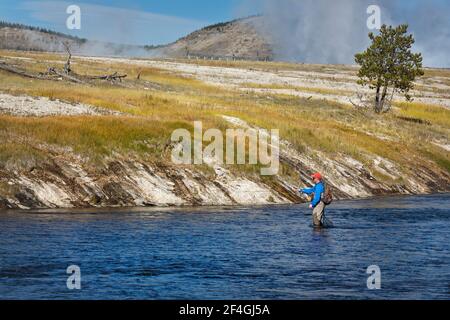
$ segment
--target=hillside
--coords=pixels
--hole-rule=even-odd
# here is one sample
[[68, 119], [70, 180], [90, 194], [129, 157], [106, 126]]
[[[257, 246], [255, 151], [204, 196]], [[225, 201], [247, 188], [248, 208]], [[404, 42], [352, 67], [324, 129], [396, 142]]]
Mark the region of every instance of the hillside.
[[230, 22], [222, 23], [206, 27], [190, 34], [167, 46], [162, 50], [163, 54], [172, 57], [198, 57], [231, 59], [235, 58], [253, 60], [269, 60], [273, 59], [272, 47], [269, 40], [258, 31], [263, 29], [264, 20], [262, 16], [248, 17], [250, 18], [238, 19]]
[[[72, 70], [80, 75], [128, 74], [122, 81], [69, 82], [57, 77], [41, 79], [25, 77], [4, 70], [0, 74], [0, 208], [96, 207], [117, 206], [253, 205], [289, 203], [305, 201], [295, 190], [310, 184], [309, 173], [322, 171], [338, 199], [351, 199], [394, 194], [424, 194], [450, 191], [450, 123], [449, 96], [450, 74], [448, 70], [428, 69], [414, 92], [415, 103], [404, 103], [397, 96], [393, 113], [379, 115], [353, 107], [349, 100], [359, 90], [354, 82], [355, 68], [347, 66], [325, 66], [264, 62], [175, 60], [171, 61], [73, 57]], [[172, 131], [181, 128], [193, 132], [193, 121], [202, 121], [204, 129], [217, 128], [224, 132], [228, 128], [280, 129], [280, 170], [278, 175], [266, 177], [260, 175], [261, 165], [221, 165], [208, 160], [202, 165], [174, 165], [170, 158], [171, 151], [178, 146], [170, 141]], [[46, 71], [49, 65], [62, 69], [66, 60], [62, 55], [0, 51], [0, 62], [38, 75]]]
[[163, 46], [134, 46], [94, 41], [75, 37], [45, 29], [10, 23], [0, 22], [0, 49], [7, 49], [29, 51], [66, 52], [63, 43], [69, 44], [73, 54], [97, 56], [137, 56], [146, 57], [153, 56], [177, 58], [190, 56], [190, 57], [259, 60], [273, 60], [272, 48], [269, 41], [258, 32], [263, 26], [264, 20], [258, 16], [208, 26], [188, 35], [171, 44]]

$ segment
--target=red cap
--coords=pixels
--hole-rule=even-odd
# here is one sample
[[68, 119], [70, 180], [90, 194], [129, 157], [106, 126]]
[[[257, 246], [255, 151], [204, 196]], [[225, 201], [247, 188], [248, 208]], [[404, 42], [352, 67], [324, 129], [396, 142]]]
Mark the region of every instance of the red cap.
[[321, 174], [319, 173], [315, 173], [311, 175], [311, 178], [314, 179], [322, 180], [323, 178]]

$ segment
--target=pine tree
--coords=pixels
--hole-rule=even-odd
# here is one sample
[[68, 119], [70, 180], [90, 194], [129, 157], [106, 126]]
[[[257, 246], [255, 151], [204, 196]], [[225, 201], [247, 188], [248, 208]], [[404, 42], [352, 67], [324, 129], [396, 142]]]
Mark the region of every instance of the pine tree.
[[391, 26], [383, 25], [379, 35], [369, 34], [372, 43], [366, 51], [355, 55], [355, 61], [360, 66], [358, 83], [362, 85], [367, 85], [372, 89], [376, 90], [374, 110], [378, 113], [390, 110], [390, 105], [392, 98], [396, 92], [402, 93], [409, 102], [411, 99], [409, 92], [414, 86], [415, 77], [424, 75], [422, 68], [422, 55], [419, 53], [412, 53], [411, 49], [415, 41], [412, 35], [408, 35], [408, 25], [401, 25], [395, 28]]

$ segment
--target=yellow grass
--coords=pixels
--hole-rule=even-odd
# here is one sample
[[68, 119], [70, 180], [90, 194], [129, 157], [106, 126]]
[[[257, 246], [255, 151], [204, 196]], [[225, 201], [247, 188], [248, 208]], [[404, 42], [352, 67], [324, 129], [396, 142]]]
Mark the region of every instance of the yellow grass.
[[[212, 86], [199, 81], [155, 68], [141, 68], [123, 63], [107, 64], [102, 62], [73, 59], [75, 72], [101, 74], [112, 71], [129, 74], [122, 87], [103, 83], [96, 86], [72, 84], [64, 82], [31, 80], [0, 71], [0, 92], [41, 96], [72, 102], [80, 102], [103, 108], [122, 112], [124, 116], [23, 118], [0, 115], [0, 138], [9, 143], [0, 152], [23, 158], [40, 159], [30, 147], [39, 143], [71, 148], [76, 153], [98, 160], [116, 153], [154, 159], [167, 159], [167, 147], [172, 131], [177, 128], [186, 128], [192, 130], [193, 121], [203, 121], [205, 128], [213, 127], [225, 130], [229, 125], [219, 116], [226, 115], [238, 117], [253, 125], [270, 129], [279, 129], [283, 140], [288, 140], [300, 152], [320, 152], [331, 158], [339, 154], [344, 154], [365, 162], [369, 156], [377, 155], [396, 162], [406, 172], [414, 170], [417, 161], [433, 161], [436, 165], [448, 170], [448, 152], [439, 148], [426, 148], [427, 140], [448, 138], [450, 124], [450, 111], [443, 108], [418, 104], [400, 104], [394, 114], [380, 115], [357, 112], [351, 107], [324, 101], [310, 101], [287, 95], [244, 93]], [[199, 64], [272, 68], [322, 70], [330, 66], [312, 66], [277, 63], [200, 61]], [[0, 53], [8, 59], [18, 56], [30, 57], [39, 61], [33, 65], [34, 70], [44, 70], [48, 61], [63, 63], [66, 58], [62, 55], [53, 55], [41, 53]], [[402, 120], [398, 117], [418, 118], [430, 122], [431, 126]], [[295, 88], [311, 92], [334, 94], [330, 89]], [[20, 154], [11, 153], [15, 144], [20, 145]], [[255, 169], [239, 166], [236, 170], [251, 171]], [[30, 66], [33, 62], [24, 60], [23, 65]], [[140, 72], [141, 82], [135, 79]], [[3, 163], [7, 163], [10, 158], [4, 157]], [[285, 168], [287, 175], [292, 174]]]
[[450, 110], [442, 107], [420, 103], [410, 103], [407, 102], [403, 103], [399, 103], [398, 106], [400, 109], [398, 113], [403, 116], [406, 117], [418, 119], [431, 122], [431, 123], [445, 127], [450, 129]]
[[248, 83], [243, 83], [242, 86], [243, 88], [266, 89], [271, 89], [278, 90], [276, 89], [287, 90], [292, 90], [300, 92], [307, 92], [328, 95], [350, 95], [354, 92], [347, 90], [339, 90], [326, 88], [306, 87], [290, 85], [274, 84], [270, 84]]

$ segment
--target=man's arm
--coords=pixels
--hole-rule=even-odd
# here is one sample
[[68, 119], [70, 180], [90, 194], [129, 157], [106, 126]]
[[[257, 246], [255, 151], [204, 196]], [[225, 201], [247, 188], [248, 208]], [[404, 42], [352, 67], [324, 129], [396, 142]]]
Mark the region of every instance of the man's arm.
[[300, 189], [299, 191], [308, 195], [310, 195], [314, 192], [314, 188], [303, 188], [305, 189]]

